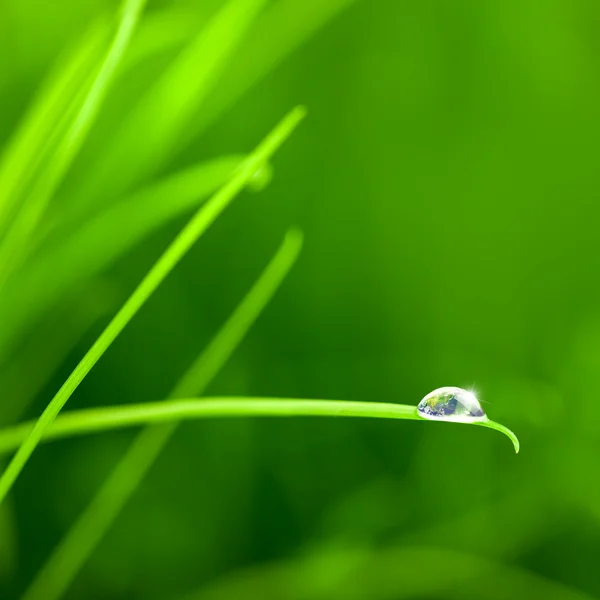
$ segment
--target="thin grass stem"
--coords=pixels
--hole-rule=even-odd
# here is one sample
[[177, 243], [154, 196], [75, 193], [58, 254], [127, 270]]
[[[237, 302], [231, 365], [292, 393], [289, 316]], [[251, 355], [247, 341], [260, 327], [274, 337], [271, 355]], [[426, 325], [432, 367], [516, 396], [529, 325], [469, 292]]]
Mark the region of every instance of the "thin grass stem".
[[93, 124], [117, 69], [133, 35], [147, 0], [126, 0], [123, 6], [121, 19], [113, 41], [87, 95], [73, 121], [55, 150], [47, 167], [42, 173], [7, 233], [0, 249], [0, 289], [12, 269], [22, 260], [30, 237], [50, 201], [84, 142]]
[[228, 183], [215, 194], [194, 216], [164, 252], [77, 366], [48, 405], [0, 478], [0, 504], [8, 493], [47, 429], [52, 423], [81, 382], [129, 322], [202, 234], [245, 186], [259, 167], [273, 154], [291, 133], [304, 116], [305, 111], [301, 106], [290, 112], [248, 157]]
[[[90, 503], [74, 523], [27, 588], [22, 600], [57, 600], [63, 595], [107, 531], [114, 522], [176, 430], [177, 422], [169, 422], [149, 426], [142, 430]], [[175, 386], [171, 393], [171, 397], [202, 393], [206, 387], [231, 355], [277, 290], [297, 259], [302, 243], [302, 233], [295, 229], [290, 229], [282, 244], [257, 281], [213, 339]]]
[[[308, 416], [317, 417], [355, 417], [431, 421], [420, 416], [415, 406], [389, 403], [330, 400], [240, 397], [215, 397], [172, 400], [150, 403], [74, 411], [60, 416], [46, 433], [43, 439], [48, 440], [85, 435], [90, 433], [142, 425], [150, 423], [166, 423], [192, 419], [265, 416], [294, 417]], [[27, 423], [0, 432], [0, 453], [11, 452], [32, 429], [33, 423]], [[515, 451], [519, 452], [519, 443], [515, 434], [503, 425], [492, 421], [458, 424], [478, 425], [497, 430], [509, 437], [513, 443]]]

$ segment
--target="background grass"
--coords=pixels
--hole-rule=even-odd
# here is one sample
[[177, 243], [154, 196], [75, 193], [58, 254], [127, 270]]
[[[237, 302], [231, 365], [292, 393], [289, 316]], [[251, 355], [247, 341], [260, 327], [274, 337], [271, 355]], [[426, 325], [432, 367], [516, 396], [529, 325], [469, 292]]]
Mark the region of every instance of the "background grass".
[[[600, 334], [597, 234], [600, 109], [600, 8], [587, 0], [423, 1], [269, 0], [260, 6], [214, 73], [161, 155], [148, 157], [148, 140], [163, 113], [137, 117], [137, 135], [127, 134], [131, 116], [225, 4], [216, 0], [150, 1], [93, 129], [45, 214], [23, 268], [10, 277], [0, 296], [0, 424], [37, 417], [115, 312], [200, 202], [291, 106], [306, 103], [311, 115], [273, 161], [274, 181], [258, 195], [246, 193], [212, 227], [119, 338], [71, 398], [72, 409], [163, 399], [250, 287], [291, 222], [303, 227], [306, 242], [301, 260], [251, 334], [206, 391], [210, 394], [335, 398], [416, 404], [428, 391], [443, 385], [475, 386], [490, 416], [517, 431], [524, 449], [516, 458], [503, 438], [475, 427], [409, 426], [389, 421], [252, 420], [184, 423], [73, 583], [67, 598], [320, 598], [345, 598], [351, 589], [361, 598], [569, 598], [600, 597], [596, 566], [600, 545], [599, 427], [594, 417]], [[124, 431], [48, 444], [34, 455], [0, 512], [0, 598], [17, 598], [95, 494], [133, 439], [134, 432]], [[0, 7], [0, 138], [5, 149], [50, 72], [62, 73], [80, 47], [90, 52], [74, 90], [86, 90], [113, 33], [119, 5], [112, 1], [5, 0]], [[94, 269], [78, 267], [73, 252], [48, 251], [85, 229], [98, 222], [110, 230], [111, 218], [134, 222], [135, 245], [127, 244], [128, 227], [113, 229], [115, 255], [86, 249]], [[142, 224], [126, 206], [160, 201], [160, 187], [175, 174], [206, 168], [213, 179], [183, 179], [177, 208]], [[192, 64], [164, 108], [189, 91], [204, 60]], [[120, 138], [137, 166], [135, 177], [114, 146]], [[37, 121], [33, 149], [51, 139]], [[55, 272], [61, 290], [43, 293]], [[39, 160], [27, 144], [26, 160]]]

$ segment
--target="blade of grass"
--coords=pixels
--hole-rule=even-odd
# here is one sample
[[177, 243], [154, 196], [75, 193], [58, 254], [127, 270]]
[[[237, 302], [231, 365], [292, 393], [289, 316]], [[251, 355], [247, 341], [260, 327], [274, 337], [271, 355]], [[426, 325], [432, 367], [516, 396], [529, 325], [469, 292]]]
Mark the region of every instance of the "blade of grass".
[[148, 57], [155, 56], [183, 47], [196, 33], [198, 28], [196, 15], [193, 11], [180, 7], [169, 8], [154, 10], [146, 14], [122, 64], [119, 77], [125, 75]]
[[[108, 41], [108, 19], [102, 19], [86, 32], [71, 51], [59, 62], [34, 100], [31, 107], [0, 158], [0, 238], [10, 216], [13, 207], [42, 162], [47, 158], [85, 100], [86, 90], [90, 88], [94, 78], [90, 76], [99, 66], [102, 48]], [[192, 16], [189, 11], [171, 9], [152, 13], [139, 25], [137, 34], [132, 41], [128, 52], [123, 58], [118, 75], [122, 76], [145, 59], [182, 45], [192, 37], [194, 25]]]
[[[95, 216], [90, 217], [87, 211], [69, 213], [61, 216], [60, 220], [54, 227], [54, 232], [50, 234], [44, 254], [48, 252], [62, 253], [66, 259], [70, 254], [66, 247], [83, 249], [84, 254], [94, 256], [108, 252], [113, 256], [122, 252], [121, 245], [126, 243], [128, 248], [138, 243], [143, 236], [172, 219], [195, 207], [228, 181], [232, 174], [241, 164], [245, 157], [241, 155], [230, 155], [216, 158], [194, 165], [155, 182], [111, 204]], [[119, 234], [126, 233], [127, 240], [120, 239]], [[115, 250], [115, 232], [117, 237]], [[91, 237], [93, 242], [86, 241]]]
[[[181, 139], [227, 62], [232, 52], [239, 44], [266, 0], [230, 0], [208, 23], [134, 108], [124, 122], [122, 129], [113, 136], [108, 147], [87, 180], [82, 195], [93, 198], [95, 189], [114, 196], [124, 193], [156, 171], [180, 144]], [[118, 168], [126, 163], [127, 169]], [[144, 139], [144, 144], [139, 144], [139, 139]]]
[[98, 113], [120, 61], [124, 55], [145, 5], [146, 0], [125, 0], [118, 29], [101, 67], [80, 109], [65, 135], [53, 153], [51, 159], [41, 174], [10, 227], [3, 242], [0, 246], [0, 288], [15, 264], [19, 263], [25, 251], [30, 236], [44, 212], [48, 204], [81, 147]]
[[216, 190], [227, 182], [236, 169], [241, 165], [244, 157], [239, 155], [222, 157], [198, 164], [154, 183], [145, 188], [110, 206], [94, 217], [77, 219], [76, 215], [67, 218], [51, 237], [47, 245], [38, 255], [36, 263], [31, 265], [31, 271], [36, 271], [36, 279], [43, 279], [46, 272], [46, 279], [40, 287], [45, 290], [50, 283], [47, 271], [60, 266], [65, 270], [76, 271], [77, 276], [96, 272], [108, 265], [127, 250], [138, 244], [143, 237], [173, 219], [196, 207]]
[[305, 114], [304, 108], [298, 107], [290, 112], [249, 156], [242, 164], [230, 181], [201, 208], [165, 251], [112, 320], [48, 405], [0, 478], [0, 503], [4, 499], [42, 437], [47, 427], [51, 424], [77, 387], [124, 328], [146, 301], [202, 234], [248, 182], [259, 167], [265, 163], [290, 134]]
[[320, 29], [351, 5], [356, 0], [304, 0], [300, 3], [296, 0], [281, 0], [270, 4], [258, 20], [249, 35], [243, 52], [238, 52], [232, 59], [230, 66], [219, 84], [208, 98], [201, 112], [197, 114], [187, 134], [187, 140], [197, 137], [239, 99], [242, 95], [274, 69], [290, 54], [305, 42]]
[[[87, 508], [77, 520], [38, 573], [23, 596], [23, 600], [59, 600], [121, 511], [174, 433], [178, 423], [162, 424], [143, 429]], [[300, 251], [302, 240], [301, 234], [296, 230], [290, 230], [280, 248], [255, 284], [205, 350], [172, 390], [171, 396], [202, 393], [206, 387], [229, 358], [276, 291], [293, 265]]]
[[226, 182], [244, 158], [240, 156], [226, 156], [193, 167], [154, 184], [111, 206], [92, 219], [84, 220], [75, 215], [61, 225], [13, 278], [9, 289], [0, 300], [0, 312], [4, 317], [5, 323], [0, 341], [0, 356], [7, 352], [26, 326], [31, 326], [46, 311], [53, 308], [66, 295], [109, 266], [153, 231], [199, 204]]
[[[332, 400], [318, 400], [244, 397], [225, 397], [221, 398], [183, 399], [142, 404], [71, 411], [58, 417], [53, 425], [46, 431], [44, 440], [83, 435], [93, 432], [134, 426], [143, 424], [207, 418], [267, 416], [284, 416], [291, 417], [306, 416], [375, 418], [431, 421], [420, 416], [415, 406], [387, 403]], [[26, 423], [0, 432], [0, 452], [7, 452], [17, 447], [32, 429], [34, 423]], [[513, 432], [498, 423], [488, 421], [470, 423], [458, 422], [458, 424], [478, 425], [497, 430], [509, 437], [518, 453], [519, 441]]]
[[24, 190], [27, 182], [40, 163], [48, 148], [47, 140], [54, 136], [62, 115], [68, 112], [78, 89], [82, 87], [100, 51], [100, 47], [106, 35], [105, 27], [98, 25], [88, 32], [64, 62], [60, 64], [50, 76], [38, 95], [27, 115], [7, 146], [0, 162], [0, 232], [2, 232], [20, 193]]

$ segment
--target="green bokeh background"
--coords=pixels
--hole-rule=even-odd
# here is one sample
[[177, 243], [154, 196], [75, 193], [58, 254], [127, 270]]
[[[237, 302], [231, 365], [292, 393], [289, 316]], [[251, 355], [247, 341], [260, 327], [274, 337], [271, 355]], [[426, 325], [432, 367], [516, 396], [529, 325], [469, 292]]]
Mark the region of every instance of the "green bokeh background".
[[[68, 599], [177, 599], [197, 590], [200, 598], [538, 598], [600, 598], [600, 429], [596, 396], [600, 377], [600, 158], [600, 6], [591, 0], [355, 0], [232, 105], [202, 135], [183, 142], [165, 173], [209, 157], [249, 151], [291, 106], [305, 103], [310, 115], [273, 160], [274, 181], [261, 194], [244, 193], [210, 229], [111, 348], [69, 402], [69, 408], [161, 400], [255, 280], [291, 223], [303, 228], [306, 243], [298, 265], [210, 389], [209, 393], [415, 403], [435, 387], [454, 385], [477, 390], [489, 416], [517, 431], [523, 451], [515, 457], [507, 439], [482, 428], [408, 422], [315, 419], [194, 422], [184, 424], [70, 589]], [[0, 524], [0, 599], [17, 597], [134, 438], [129, 430], [51, 444], [38, 449], [15, 487]], [[0, 6], [0, 140], [7, 141], [44, 77], [64, 50], [100, 15], [117, 12], [116, 1], [3, 0]], [[111, 316], [186, 220], [181, 218], [153, 234], [94, 283], [107, 298], [107, 309], [81, 338], [27, 410], [26, 417], [37, 416]], [[160, 55], [118, 82], [56, 202], [78, 203], [77, 189], [133, 101], [165, 67], [171, 55]], [[222, 2], [199, 0], [150, 1], [147, 11], [187, 10], [202, 23]], [[243, 74], [247, 48], [243, 43], [215, 88], [215, 96]], [[457, 560], [472, 574], [443, 583]], [[16, 403], [5, 388], [0, 407]]]

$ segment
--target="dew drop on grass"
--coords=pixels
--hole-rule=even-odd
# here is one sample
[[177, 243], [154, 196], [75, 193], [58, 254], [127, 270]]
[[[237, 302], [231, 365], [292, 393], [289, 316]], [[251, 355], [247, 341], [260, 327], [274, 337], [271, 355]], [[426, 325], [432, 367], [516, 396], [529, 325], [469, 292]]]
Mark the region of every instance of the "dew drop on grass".
[[417, 408], [421, 416], [428, 419], [450, 421], [468, 423], [488, 420], [475, 394], [461, 388], [455, 387], [442, 387], [431, 392], [422, 399]]

